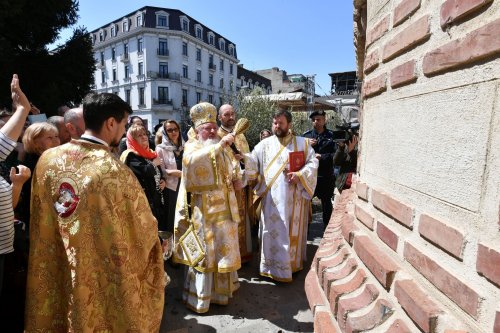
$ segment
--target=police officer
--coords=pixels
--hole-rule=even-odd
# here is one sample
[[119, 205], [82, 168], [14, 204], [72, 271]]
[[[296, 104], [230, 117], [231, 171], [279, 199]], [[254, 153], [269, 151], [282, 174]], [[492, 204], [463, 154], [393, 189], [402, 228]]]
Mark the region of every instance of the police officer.
[[317, 183], [314, 195], [321, 200], [323, 212], [323, 222], [325, 226], [327, 226], [333, 209], [332, 200], [335, 183], [333, 171], [333, 159], [336, 149], [336, 145], [333, 139], [333, 132], [326, 128], [326, 116], [325, 111], [321, 110], [313, 111], [309, 117], [312, 122], [313, 128], [302, 135], [305, 137], [310, 138], [310, 142], [316, 154], [316, 157], [319, 161]]

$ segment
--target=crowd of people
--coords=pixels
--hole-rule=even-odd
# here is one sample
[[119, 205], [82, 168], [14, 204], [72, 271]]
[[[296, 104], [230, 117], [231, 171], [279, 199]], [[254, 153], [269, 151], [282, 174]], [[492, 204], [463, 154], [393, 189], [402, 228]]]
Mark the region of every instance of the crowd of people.
[[[311, 200], [316, 195], [321, 201], [325, 226], [332, 212], [333, 191], [336, 181], [339, 191], [349, 186], [347, 174], [355, 172], [357, 134], [346, 142], [335, 142], [331, 131], [325, 127], [325, 113], [317, 110], [311, 114], [313, 129], [299, 136], [292, 132], [292, 114], [284, 108], [274, 113], [270, 130], [260, 131], [260, 142], [251, 150], [239, 123], [234, 107], [226, 103], [217, 110], [211, 103], [200, 102], [190, 109], [191, 129], [184, 135], [176, 120], [169, 119], [156, 126], [154, 135], [149, 135], [142, 119], [133, 115], [130, 106], [115, 94], [91, 93], [84, 98], [81, 107], [62, 109], [60, 114], [32, 124], [27, 123], [28, 113], [39, 113], [21, 90], [18, 77], [14, 74], [11, 85], [13, 112], [0, 114], [0, 166], [0, 293], [3, 277], [21, 271], [22, 300], [17, 312], [23, 316], [17, 329], [30, 331], [158, 331], [161, 323], [167, 279], [164, 253], [172, 246], [171, 267], [185, 266], [182, 298], [188, 308], [198, 313], [207, 313], [212, 303], [226, 305], [239, 287], [237, 270], [254, 256], [258, 257], [260, 275], [281, 282], [292, 282], [294, 273], [305, 268], [308, 225], [311, 221]], [[159, 236], [166, 231], [173, 233], [173, 244]], [[336, 176], [335, 167], [341, 171]]]

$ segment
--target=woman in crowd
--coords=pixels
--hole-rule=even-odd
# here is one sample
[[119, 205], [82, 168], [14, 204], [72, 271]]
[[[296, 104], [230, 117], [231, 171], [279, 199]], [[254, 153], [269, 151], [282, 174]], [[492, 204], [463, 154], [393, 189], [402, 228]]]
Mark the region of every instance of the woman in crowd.
[[265, 129], [260, 132], [260, 141], [261, 141], [266, 138], [272, 136], [272, 134], [270, 130], [266, 129]]
[[184, 142], [181, 136], [179, 124], [174, 120], [169, 119], [164, 122], [162, 127], [158, 131], [161, 135], [161, 143], [158, 142], [159, 135], [157, 135], [157, 142], [156, 151], [161, 163], [161, 167], [166, 184], [168, 196], [168, 206], [167, 231], [173, 232], [174, 223], [175, 209], [182, 170], [182, 161]]
[[[30, 169], [32, 174], [42, 153], [46, 150], [60, 145], [57, 127], [46, 122], [41, 122], [30, 125], [25, 131], [22, 141], [26, 153], [22, 163]], [[27, 235], [29, 235], [30, 204], [31, 190], [31, 176], [28, 181], [23, 186], [19, 206], [16, 212], [16, 216], [18, 219], [26, 224]]]
[[149, 139], [146, 129], [140, 125], [133, 125], [128, 129], [126, 138], [127, 142], [127, 149], [121, 155], [120, 159], [133, 171], [140, 183], [148, 199], [150, 207], [158, 222], [158, 226], [159, 230], [166, 230], [167, 226], [167, 198], [164, 194], [165, 183], [160, 166], [160, 161], [156, 153], [149, 148]]
[[[14, 241], [14, 213], [13, 209], [16, 205], [18, 201], [22, 185], [30, 176], [28, 169], [19, 165], [19, 173], [16, 174], [15, 170], [11, 169], [10, 174], [12, 185], [7, 182], [4, 178], [0, 176], [0, 292], [1, 294], [4, 274], [4, 264], [6, 255], [14, 251], [13, 245]], [[4, 160], [15, 148], [17, 140], [21, 133], [28, 114], [31, 108], [28, 100], [20, 88], [18, 78], [14, 73], [11, 85], [11, 89], [14, 113], [5, 123], [0, 130], [0, 160]]]

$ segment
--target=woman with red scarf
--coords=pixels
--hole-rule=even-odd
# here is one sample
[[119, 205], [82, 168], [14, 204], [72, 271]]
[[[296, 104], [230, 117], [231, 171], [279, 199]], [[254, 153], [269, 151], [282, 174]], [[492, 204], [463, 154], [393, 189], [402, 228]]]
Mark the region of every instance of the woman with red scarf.
[[145, 127], [138, 125], [133, 125], [128, 129], [126, 138], [127, 148], [121, 155], [120, 160], [126, 164], [133, 172], [139, 181], [147, 197], [153, 214], [158, 221], [158, 230], [167, 230], [168, 201], [165, 195], [164, 190], [166, 184], [163, 178], [159, 160], [156, 153], [149, 148], [149, 140]]

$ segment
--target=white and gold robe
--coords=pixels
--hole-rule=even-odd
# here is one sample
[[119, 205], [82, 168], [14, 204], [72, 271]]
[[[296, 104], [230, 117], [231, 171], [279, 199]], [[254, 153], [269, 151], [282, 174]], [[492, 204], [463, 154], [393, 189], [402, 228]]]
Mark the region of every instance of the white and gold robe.
[[[189, 266], [184, 286], [183, 299], [187, 307], [198, 313], [208, 312], [210, 303], [227, 304], [229, 298], [238, 287], [237, 271], [241, 266], [238, 239], [238, 229], [239, 217], [238, 206], [232, 184], [235, 177], [230, 157], [218, 143], [210, 146], [203, 146], [198, 140], [191, 140], [185, 145], [183, 159], [183, 173], [179, 190], [174, 227], [174, 261]], [[196, 262], [190, 261], [183, 247], [186, 243], [181, 244], [180, 240], [186, 233], [191, 225], [193, 226], [204, 255], [202, 259]], [[188, 194], [190, 198], [191, 218], [188, 209]]]
[[[311, 200], [316, 186], [318, 161], [307, 139], [289, 134], [284, 139], [273, 136], [265, 139], [256, 146], [251, 154], [246, 154], [246, 172], [249, 179], [259, 179], [255, 188], [256, 196], [262, 198], [262, 207], [259, 232], [261, 247], [260, 274], [278, 281], [287, 282], [292, 281], [292, 273], [301, 270], [306, 259], [307, 226], [310, 221]], [[305, 164], [297, 173], [300, 181], [297, 185], [288, 183], [285, 172], [289, 169], [288, 155], [293, 151], [304, 151]]]

